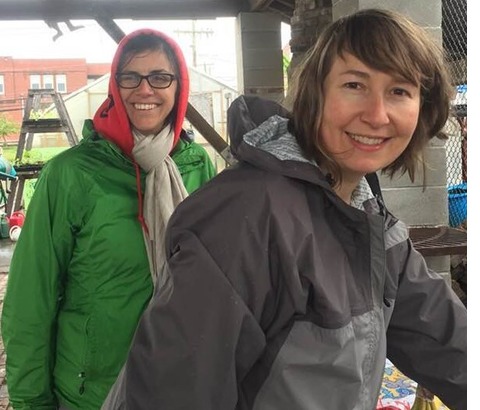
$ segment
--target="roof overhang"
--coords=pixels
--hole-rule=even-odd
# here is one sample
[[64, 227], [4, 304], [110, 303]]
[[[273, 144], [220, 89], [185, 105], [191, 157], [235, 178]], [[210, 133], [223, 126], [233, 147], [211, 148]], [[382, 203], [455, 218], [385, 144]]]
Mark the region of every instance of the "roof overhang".
[[144, 20], [153, 19], [210, 19], [220, 17], [236, 17], [240, 12], [259, 11], [269, 11], [280, 13], [284, 21], [292, 17], [295, 0], [0, 0], [0, 20], [44, 20], [57, 21], [91, 19], [140, 19]]

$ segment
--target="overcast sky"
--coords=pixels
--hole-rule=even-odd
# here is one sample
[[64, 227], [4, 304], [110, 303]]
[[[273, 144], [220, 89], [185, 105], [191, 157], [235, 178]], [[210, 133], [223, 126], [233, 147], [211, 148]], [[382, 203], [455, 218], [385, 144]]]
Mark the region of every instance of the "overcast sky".
[[[85, 26], [82, 28], [71, 32], [63, 22], [58, 25], [64, 34], [54, 41], [53, 37], [58, 32], [42, 21], [0, 21], [0, 56], [11, 56], [15, 58], [84, 58], [89, 62], [111, 62], [116, 48], [116, 42], [93, 20], [72, 20], [73, 26]], [[197, 33], [195, 39], [196, 61], [206, 72], [236, 89], [235, 23], [235, 18], [220, 18], [215, 20], [152, 21], [117, 20], [115, 21], [126, 34], [137, 28], [148, 27], [163, 31], [176, 39], [179, 43], [185, 55], [188, 64], [193, 66], [194, 52], [192, 30], [196, 29]], [[289, 26], [282, 24], [282, 43], [287, 45], [290, 35]]]

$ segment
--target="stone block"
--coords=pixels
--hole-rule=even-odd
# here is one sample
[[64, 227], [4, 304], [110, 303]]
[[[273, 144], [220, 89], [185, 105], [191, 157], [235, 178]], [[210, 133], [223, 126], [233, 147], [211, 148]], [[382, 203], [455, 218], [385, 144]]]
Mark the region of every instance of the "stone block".
[[427, 187], [425, 191], [420, 187], [400, 188], [382, 188], [382, 191], [386, 205], [390, 211], [408, 225], [448, 225], [448, 211], [446, 187]]
[[238, 23], [241, 27], [241, 31], [277, 31], [280, 29], [281, 21], [281, 17], [274, 13], [268, 13], [264, 12], [260, 13], [250, 12], [240, 13], [238, 16]]
[[437, 0], [424, 0], [420, 1], [402, 0], [359, 0], [359, 9], [376, 8], [382, 8], [396, 11], [406, 15], [418, 24], [424, 27], [440, 27], [442, 19], [442, 3]]
[[445, 150], [443, 146], [431, 146], [425, 150], [425, 154], [424, 158], [425, 164], [425, 169], [421, 164], [415, 173], [415, 182], [411, 182], [407, 172], [401, 176], [396, 176], [392, 179], [385, 175], [381, 174], [379, 175], [381, 187], [386, 188], [423, 187], [424, 183], [428, 186], [444, 187], [446, 184], [446, 161]]
[[425, 0], [421, 1], [401, 0], [332, 0], [332, 15], [334, 20], [362, 9], [375, 8], [379, 8], [397, 11], [407, 16], [422, 26], [428, 28], [435, 27], [440, 28], [442, 19], [442, 3], [437, 0]]
[[263, 31], [259, 32], [250, 31], [246, 32], [241, 32], [241, 44], [244, 50], [253, 49], [276, 49], [281, 50], [281, 34], [277, 31]]
[[245, 88], [254, 87], [266, 87], [270, 88], [279, 87], [283, 87], [283, 77], [282, 73], [272, 69], [254, 68], [244, 69], [243, 76], [243, 83]]
[[449, 277], [450, 275], [450, 256], [446, 255], [444, 256], [435, 256], [425, 257], [425, 260], [429, 268], [439, 273], [443, 273], [448, 274]]
[[343, 16], [351, 14], [359, 10], [360, 9], [360, 5], [358, 0], [337, 0], [339, 1], [332, 0], [332, 17], [334, 22]]
[[278, 71], [276, 77], [282, 77], [282, 83], [283, 85], [282, 60], [282, 49], [273, 49], [251, 48], [249, 49], [244, 49], [243, 54], [243, 66], [244, 70], [252, 69], [256, 68], [257, 69]]

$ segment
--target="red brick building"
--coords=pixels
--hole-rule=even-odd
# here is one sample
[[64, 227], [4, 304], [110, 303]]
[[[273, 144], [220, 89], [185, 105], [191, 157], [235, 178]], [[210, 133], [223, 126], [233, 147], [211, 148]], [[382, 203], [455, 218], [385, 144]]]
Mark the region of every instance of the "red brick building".
[[28, 89], [47, 88], [52, 88], [61, 93], [70, 93], [86, 85], [110, 71], [110, 63], [97, 64], [87, 63], [85, 59], [15, 59], [11, 57], [0, 57], [0, 115], [21, 124], [23, 113], [23, 109]]

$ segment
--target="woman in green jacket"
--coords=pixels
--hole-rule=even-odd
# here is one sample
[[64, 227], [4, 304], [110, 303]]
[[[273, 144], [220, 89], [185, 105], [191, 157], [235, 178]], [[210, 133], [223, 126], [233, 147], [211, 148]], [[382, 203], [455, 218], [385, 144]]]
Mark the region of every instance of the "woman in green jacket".
[[[133, 32], [121, 41], [113, 61], [108, 96], [91, 120], [86, 120], [81, 143], [55, 157], [43, 169], [30, 204], [26, 220], [12, 259], [2, 316], [2, 334], [7, 356], [6, 369], [10, 402], [14, 409], [55, 409], [82, 410], [99, 409], [123, 364], [139, 318], [150, 300], [154, 286], [162, 286], [166, 279], [161, 275], [164, 261], [164, 230], [173, 208], [192, 191], [213, 176], [215, 172], [206, 152], [198, 144], [180, 139], [188, 99], [189, 83], [187, 69], [182, 52], [174, 41], [160, 32], [144, 29]], [[188, 185], [186, 191], [182, 176]]]

